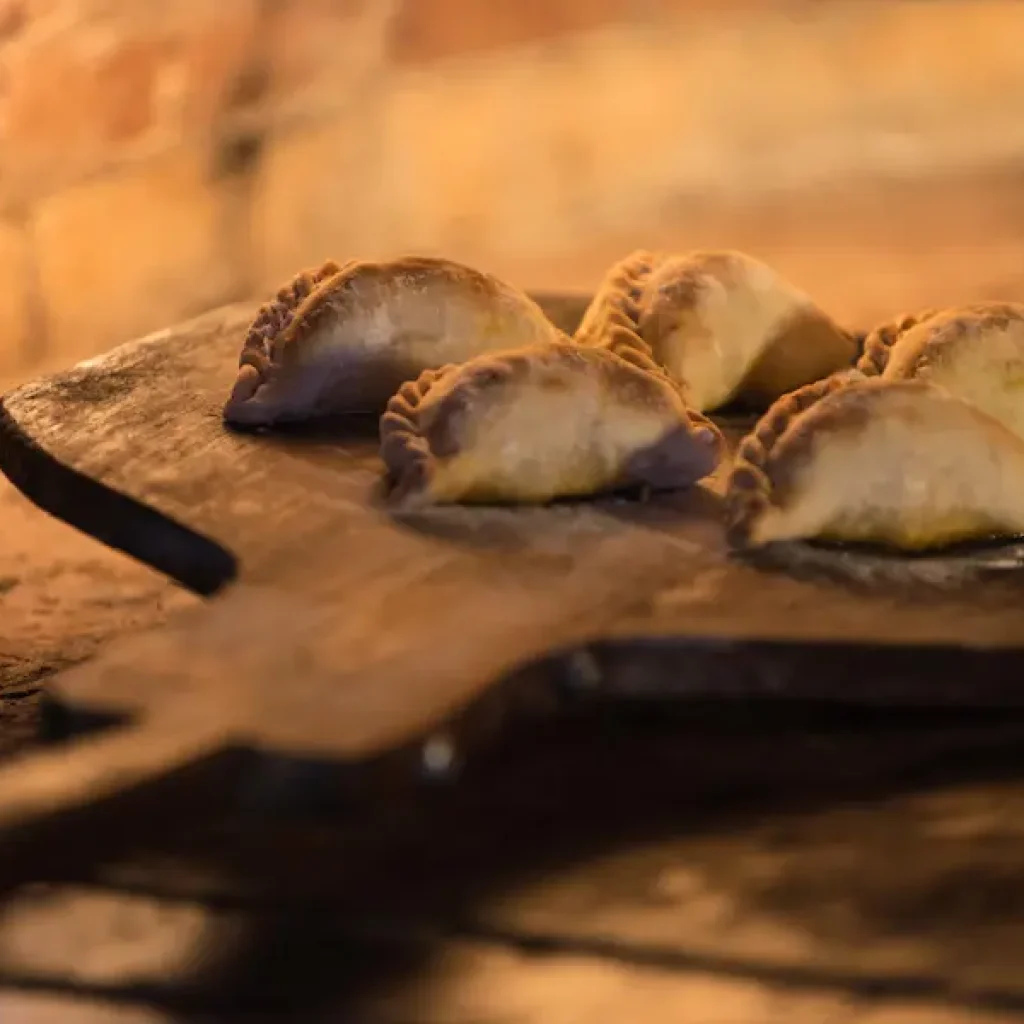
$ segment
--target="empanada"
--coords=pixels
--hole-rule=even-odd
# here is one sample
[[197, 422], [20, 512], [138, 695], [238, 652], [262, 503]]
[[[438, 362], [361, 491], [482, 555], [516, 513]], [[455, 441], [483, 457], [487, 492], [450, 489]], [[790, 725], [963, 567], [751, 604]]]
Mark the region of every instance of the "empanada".
[[567, 341], [480, 357], [465, 364], [424, 373], [417, 381], [404, 384], [381, 419], [381, 453], [393, 485], [393, 496], [413, 505], [460, 503], [543, 503], [561, 497], [580, 497], [635, 485], [661, 489], [685, 488], [713, 472], [725, 451], [722, 435], [713, 424], [687, 407], [678, 388], [665, 374], [636, 354], [619, 355], [607, 348], [583, 346]]
[[955, 395], [976, 405], [1024, 438], [1024, 304], [994, 303], [975, 304], [920, 317], [913, 323], [904, 322], [902, 330], [884, 326], [870, 334], [860, 366], [866, 373], [878, 373], [885, 380], [926, 380], [942, 386]]
[[865, 542], [909, 550], [935, 549], [958, 541], [1024, 534], [1024, 441], [975, 406], [928, 382], [868, 379], [856, 372], [834, 376], [799, 390], [777, 402], [741, 444], [726, 488], [729, 541], [739, 547], [756, 547], [776, 541], [804, 539]]
[[384, 262], [353, 261], [341, 267], [329, 262], [317, 271], [301, 274], [259, 312], [244, 343], [236, 383], [223, 411], [226, 421], [240, 425], [264, 425], [332, 414], [380, 412], [402, 382], [414, 379], [425, 369], [463, 361], [482, 353], [559, 340], [563, 335], [528, 296], [493, 276], [441, 258], [416, 257]]
[[599, 311], [608, 305], [608, 296], [623, 291], [617, 281], [624, 267], [632, 269], [635, 283], [631, 309], [637, 331], [658, 362], [679, 382], [686, 385], [690, 402], [703, 411], [710, 411], [737, 399], [760, 409], [791, 390], [852, 364], [858, 348], [855, 338], [836, 324], [804, 294], [763, 263], [737, 251], [721, 251], [672, 256], [637, 253], [613, 267], [595, 298], [588, 335], [598, 335]]

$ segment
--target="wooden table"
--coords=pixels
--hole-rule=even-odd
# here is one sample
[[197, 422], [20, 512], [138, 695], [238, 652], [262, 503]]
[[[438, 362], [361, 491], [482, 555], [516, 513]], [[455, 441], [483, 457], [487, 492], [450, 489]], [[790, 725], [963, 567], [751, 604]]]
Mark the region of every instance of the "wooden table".
[[[900, 576], [872, 595], [823, 571], [807, 577], [724, 561], [708, 492], [653, 504], [480, 513], [468, 544], [465, 513], [443, 512], [418, 525], [387, 523], [371, 497], [377, 475], [370, 440], [240, 438], [223, 432], [215, 413], [249, 309], [221, 312], [18, 391], [5, 400], [4, 470], [42, 506], [214, 599], [56, 681], [56, 707], [90, 723], [141, 722], [23, 760], [0, 773], [0, 814], [10, 827], [0, 857], [10, 877], [48, 877], [57, 887], [15, 895], [0, 926], [0, 983], [61, 994], [47, 1012], [73, 1024], [87, 994], [141, 1008], [280, 1007], [278, 1019], [441, 1022], [556, 1021], [1000, 1021], [1024, 1012], [1019, 911], [1024, 885], [1016, 776], [1024, 724], [1006, 709], [1020, 706], [1021, 608], [1012, 576], [975, 583], [976, 564], [939, 566], [967, 582], [947, 588]], [[93, 847], [61, 848], [70, 809], [82, 815], [76, 836]], [[912, 705], [947, 705], [947, 711], [907, 712]]]

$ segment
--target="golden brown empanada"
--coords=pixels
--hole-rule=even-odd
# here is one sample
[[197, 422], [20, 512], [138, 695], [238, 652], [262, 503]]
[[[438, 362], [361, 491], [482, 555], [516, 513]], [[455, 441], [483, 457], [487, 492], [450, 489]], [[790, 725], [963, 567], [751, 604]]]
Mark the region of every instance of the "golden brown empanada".
[[[634, 318], [636, 330], [661, 365], [679, 382], [686, 385], [691, 403], [706, 412], [736, 400], [761, 408], [795, 388], [851, 365], [857, 354], [857, 341], [815, 306], [811, 299], [762, 263], [740, 252], [722, 251], [669, 256], [638, 252], [612, 267], [594, 300], [576, 339], [592, 343], [600, 334], [601, 314], [624, 309]], [[624, 270], [631, 276], [631, 287], [623, 289]], [[624, 289], [630, 301], [623, 303]]]
[[733, 545], [753, 548], [776, 541], [810, 539], [874, 543], [909, 550], [923, 550], [971, 539], [1024, 533], [1024, 441], [975, 406], [928, 382], [868, 379], [856, 372], [837, 375], [799, 390], [777, 402], [740, 446], [727, 488], [728, 531]]
[[402, 383], [415, 378], [425, 369], [466, 360], [481, 353], [553, 341], [564, 337], [529, 296], [493, 276], [441, 258], [416, 257], [384, 262], [353, 261], [341, 267], [329, 262], [317, 271], [302, 273], [259, 312], [244, 343], [237, 380], [224, 409], [225, 420], [238, 425], [264, 425], [325, 415], [380, 411]]
[[393, 495], [413, 504], [468, 503], [542, 503], [561, 497], [579, 497], [633, 485], [669, 490], [689, 486], [713, 471], [723, 455], [724, 443], [718, 428], [687, 407], [677, 386], [661, 371], [627, 348], [624, 356], [605, 348], [581, 346], [567, 341], [479, 357], [463, 365], [425, 372], [417, 381], [404, 384], [381, 419], [381, 453], [393, 484]]
[[878, 373], [886, 380], [925, 380], [942, 386], [960, 398], [971, 402], [1024, 438], [1024, 304], [994, 303], [976, 304], [932, 314], [899, 330], [887, 332], [884, 327], [870, 335], [861, 364], [867, 373]]

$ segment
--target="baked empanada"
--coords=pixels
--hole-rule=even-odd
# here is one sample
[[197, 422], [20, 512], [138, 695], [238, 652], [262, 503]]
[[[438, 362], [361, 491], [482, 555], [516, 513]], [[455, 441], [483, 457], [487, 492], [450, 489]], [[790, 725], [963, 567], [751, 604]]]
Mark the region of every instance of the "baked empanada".
[[[635, 328], [658, 362], [679, 382], [686, 385], [691, 403], [703, 411], [711, 411], [737, 399], [760, 409], [795, 388], [851, 365], [858, 352], [856, 339], [833, 322], [811, 299], [758, 260], [739, 252], [721, 251], [668, 256], [638, 252], [613, 267], [598, 292], [577, 339], [591, 342], [600, 336], [601, 313], [625, 308], [635, 320]], [[628, 304], [622, 302], [624, 269], [632, 275]]]
[[902, 329], [881, 328], [870, 335], [860, 365], [865, 373], [876, 373], [886, 380], [925, 380], [942, 386], [955, 395], [976, 405], [1024, 438], [1024, 304], [994, 303], [975, 304], [920, 317], [913, 324], [905, 321]]
[[482, 353], [554, 341], [564, 337], [532, 299], [496, 277], [444, 259], [421, 257], [382, 262], [353, 261], [342, 266], [329, 262], [316, 271], [300, 274], [259, 312], [244, 343], [236, 383], [223, 411], [226, 421], [239, 425], [263, 425], [333, 414], [380, 412], [399, 386], [429, 368], [464, 361]]
[[475, 358], [466, 364], [425, 372], [417, 381], [404, 384], [381, 419], [381, 453], [393, 485], [392, 496], [413, 505], [464, 503], [543, 503], [561, 497], [581, 497], [635, 485], [661, 489], [685, 488], [713, 472], [725, 451], [722, 435], [712, 423], [688, 408], [677, 386], [664, 373], [627, 347], [623, 356], [602, 347], [586, 347], [567, 341]]
[[777, 541], [807, 539], [872, 543], [908, 550], [926, 550], [965, 540], [1024, 534], [1024, 441], [975, 406], [928, 382], [869, 379], [855, 372], [835, 376], [799, 390], [777, 402], [741, 444], [726, 488], [729, 540], [739, 547], [756, 547]]

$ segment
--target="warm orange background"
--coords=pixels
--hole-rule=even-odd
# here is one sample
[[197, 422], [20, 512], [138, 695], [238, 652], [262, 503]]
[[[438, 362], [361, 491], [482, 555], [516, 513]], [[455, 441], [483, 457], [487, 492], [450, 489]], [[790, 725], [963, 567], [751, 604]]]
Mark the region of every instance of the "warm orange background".
[[261, 295], [304, 265], [329, 257], [439, 251], [506, 274], [525, 286], [590, 286], [607, 262], [634, 246], [747, 248], [775, 262], [845, 319], [872, 318], [924, 303], [1020, 292], [1024, 234], [1021, 158], [1024, 153], [1024, 3], [971, 0], [347, 0], [0, 0], [0, 373], [79, 358], [227, 301]]

